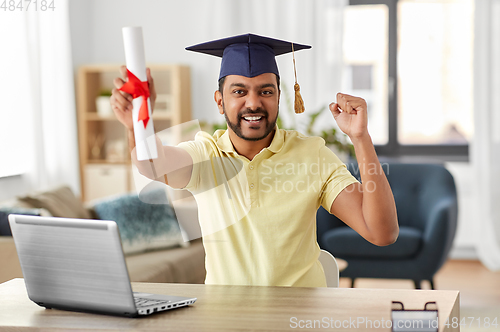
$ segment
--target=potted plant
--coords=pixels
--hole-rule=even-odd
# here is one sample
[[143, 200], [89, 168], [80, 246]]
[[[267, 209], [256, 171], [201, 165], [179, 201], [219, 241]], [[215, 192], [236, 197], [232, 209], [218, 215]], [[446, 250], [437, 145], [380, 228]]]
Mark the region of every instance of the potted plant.
[[110, 116], [113, 114], [110, 103], [110, 98], [112, 94], [111, 90], [101, 90], [98, 97], [96, 97], [96, 107], [97, 113], [99, 116], [106, 117]]

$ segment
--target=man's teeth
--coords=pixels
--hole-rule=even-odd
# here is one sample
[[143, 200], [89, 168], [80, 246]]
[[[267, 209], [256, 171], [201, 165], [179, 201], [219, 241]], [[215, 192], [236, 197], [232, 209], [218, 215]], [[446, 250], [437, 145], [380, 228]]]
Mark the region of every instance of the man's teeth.
[[261, 116], [256, 116], [252, 117], [244, 117], [245, 120], [250, 121], [256, 121], [261, 119], [263, 117]]

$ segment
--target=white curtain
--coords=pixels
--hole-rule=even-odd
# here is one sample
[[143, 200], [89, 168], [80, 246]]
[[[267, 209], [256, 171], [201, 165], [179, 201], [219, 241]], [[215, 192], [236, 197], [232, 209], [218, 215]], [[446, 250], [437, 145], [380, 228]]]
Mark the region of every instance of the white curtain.
[[2, 12], [0, 18], [0, 44], [2, 48], [0, 55], [0, 166], [0, 194], [5, 195], [5, 181], [12, 180], [3, 178], [26, 173], [27, 157], [26, 149], [29, 145], [26, 133], [26, 119], [28, 114], [29, 104], [26, 99], [26, 93], [25, 89], [29, 78], [28, 70], [26, 65], [28, 57], [27, 44], [24, 37], [25, 28], [23, 14], [18, 12], [8, 13]]
[[[305, 103], [306, 111], [303, 115], [294, 116], [298, 121], [299, 129], [303, 129], [307, 114], [317, 110], [321, 106], [329, 105], [334, 100], [341, 87], [343, 13], [343, 9], [347, 4], [347, 0], [317, 0], [313, 1], [295, 0], [213, 0], [210, 12], [206, 15], [211, 19], [205, 26], [204, 36], [213, 39], [222, 38], [240, 34], [252, 33], [312, 46], [311, 50], [302, 50], [295, 53], [298, 83], [301, 87], [301, 93]], [[277, 56], [282, 86], [282, 90], [286, 89], [293, 104], [293, 92], [294, 76], [292, 54]], [[286, 124], [293, 120], [287, 116], [285, 97], [282, 92], [280, 107], [280, 113], [284, 119]], [[335, 121], [329, 112], [324, 112], [325, 121], [317, 121], [333, 125]]]
[[473, 142], [471, 146], [471, 159], [475, 172], [475, 195], [477, 203], [474, 223], [479, 227], [476, 248], [480, 259], [490, 270], [500, 270], [500, 132], [500, 20], [500, 0], [477, 0], [475, 4], [475, 32], [474, 65], [475, 69], [474, 84], [474, 112], [475, 130]]
[[1, 78], [7, 81], [17, 82], [15, 75], [19, 74], [22, 80], [14, 89], [22, 92], [19, 102], [20, 108], [9, 109], [9, 112], [20, 112], [23, 116], [17, 120], [21, 124], [17, 130], [21, 130], [24, 144], [16, 145], [24, 158], [23, 162], [22, 177], [30, 183], [26, 190], [40, 190], [61, 184], [69, 184], [75, 192], [79, 193], [79, 180], [77, 134], [73, 73], [70, 49], [68, 0], [56, 1], [56, 8], [43, 11], [39, 8], [17, 13], [14, 19], [18, 30], [2, 30], [1, 34], [11, 34], [21, 41], [23, 53], [17, 56], [10, 65], [18, 69], [8, 72], [12, 76]]

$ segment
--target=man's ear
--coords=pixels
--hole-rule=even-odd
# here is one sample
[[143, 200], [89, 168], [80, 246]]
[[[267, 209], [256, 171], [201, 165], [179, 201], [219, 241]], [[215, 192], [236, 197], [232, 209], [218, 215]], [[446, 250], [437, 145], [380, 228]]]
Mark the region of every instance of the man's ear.
[[214, 94], [214, 99], [216, 103], [218, 108], [219, 108], [219, 112], [220, 114], [224, 114], [223, 105], [223, 97], [222, 93], [218, 90], [216, 90]]

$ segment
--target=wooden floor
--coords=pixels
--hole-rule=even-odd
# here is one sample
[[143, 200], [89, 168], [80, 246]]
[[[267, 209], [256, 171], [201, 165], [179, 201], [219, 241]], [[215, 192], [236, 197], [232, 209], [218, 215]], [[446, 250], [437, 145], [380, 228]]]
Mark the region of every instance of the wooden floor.
[[[496, 272], [490, 271], [478, 261], [474, 260], [449, 260], [438, 272], [435, 277], [435, 288], [443, 290], [460, 290], [460, 301], [461, 317], [466, 318], [464, 322], [467, 325], [462, 326], [461, 330], [470, 332], [475, 331], [500, 331], [500, 271]], [[390, 280], [368, 279], [356, 279], [355, 288], [396, 288], [411, 289], [415, 287], [411, 280]], [[498, 327], [493, 327], [485, 328], [483, 323], [487, 320], [492, 320], [497, 317]], [[344, 278], [340, 278], [340, 287], [350, 287], [350, 279]], [[423, 282], [421, 286], [425, 289], [430, 289], [429, 282]], [[478, 326], [481, 321], [484, 326]], [[474, 322], [469, 318], [474, 318]]]

